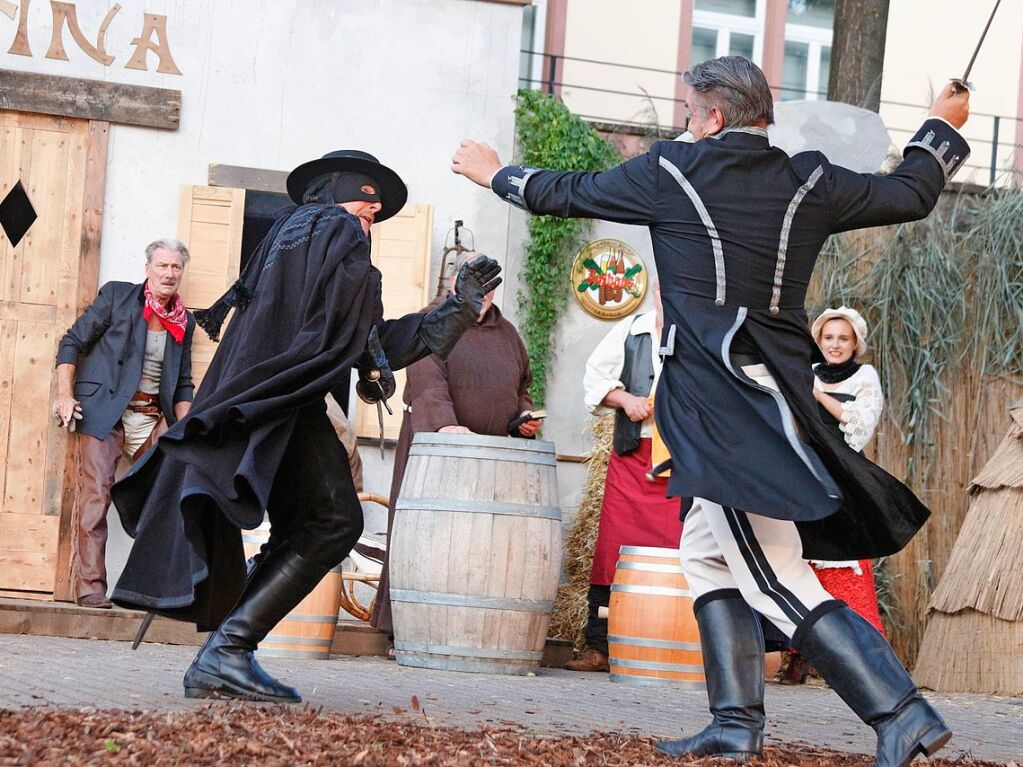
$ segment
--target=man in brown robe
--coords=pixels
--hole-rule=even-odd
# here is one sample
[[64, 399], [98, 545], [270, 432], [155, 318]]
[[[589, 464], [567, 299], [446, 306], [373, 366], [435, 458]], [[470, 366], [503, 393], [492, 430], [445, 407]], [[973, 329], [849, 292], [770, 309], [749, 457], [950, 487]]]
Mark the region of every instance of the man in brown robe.
[[[445, 361], [435, 354], [426, 357], [406, 368], [407, 380], [403, 395], [404, 416], [396, 449], [388, 513], [388, 539], [413, 437], [417, 432], [439, 432], [509, 436], [509, 422], [530, 412], [533, 404], [528, 392], [532, 379], [527, 352], [517, 331], [496, 306], [491, 293], [485, 298], [478, 321], [466, 331]], [[386, 555], [370, 623], [387, 634], [393, 634], [388, 572], [389, 560]], [[531, 438], [539, 431], [540, 420], [527, 420], [515, 430], [514, 436]], [[422, 311], [428, 311], [447, 297], [439, 297]], [[463, 257], [456, 266], [456, 272], [467, 258]]]

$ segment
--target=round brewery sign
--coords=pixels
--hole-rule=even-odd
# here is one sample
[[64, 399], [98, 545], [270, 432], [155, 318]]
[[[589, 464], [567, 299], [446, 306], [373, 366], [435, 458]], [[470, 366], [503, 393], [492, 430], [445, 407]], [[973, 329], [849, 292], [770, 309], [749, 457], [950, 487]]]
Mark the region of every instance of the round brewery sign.
[[575, 257], [571, 272], [572, 291], [582, 308], [591, 315], [606, 320], [616, 320], [631, 315], [642, 303], [648, 287], [648, 274], [642, 259], [630, 245], [617, 239], [600, 239], [586, 244]]

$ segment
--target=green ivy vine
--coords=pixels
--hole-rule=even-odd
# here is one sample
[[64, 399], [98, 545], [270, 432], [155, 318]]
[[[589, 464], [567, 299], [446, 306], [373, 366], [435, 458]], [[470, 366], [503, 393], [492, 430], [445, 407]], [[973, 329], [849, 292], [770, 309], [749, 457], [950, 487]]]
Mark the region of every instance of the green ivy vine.
[[[520, 319], [520, 330], [529, 354], [533, 378], [530, 393], [536, 406], [541, 407], [545, 400], [549, 367], [552, 356], [552, 335], [560, 314], [567, 302], [567, 289], [572, 257], [581, 244], [588, 222], [577, 219], [562, 219], [549, 216], [532, 216], [528, 224], [529, 238], [525, 244], [524, 263], [517, 299]], [[570, 112], [556, 97], [534, 90], [523, 90], [518, 92], [516, 110], [516, 134], [523, 165], [565, 171], [596, 171], [608, 169], [622, 160], [611, 144], [583, 120]]]

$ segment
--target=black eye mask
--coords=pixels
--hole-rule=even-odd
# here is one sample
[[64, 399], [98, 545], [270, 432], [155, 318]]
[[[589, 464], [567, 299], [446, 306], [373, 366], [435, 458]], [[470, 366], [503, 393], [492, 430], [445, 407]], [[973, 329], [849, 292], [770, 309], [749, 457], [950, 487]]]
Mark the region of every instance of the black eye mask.
[[309, 184], [303, 196], [303, 203], [309, 203], [316, 202], [330, 204], [356, 201], [381, 202], [378, 183], [369, 177], [358, 173], [345, 172], [341, 173], [324, 174], [313, 179]]

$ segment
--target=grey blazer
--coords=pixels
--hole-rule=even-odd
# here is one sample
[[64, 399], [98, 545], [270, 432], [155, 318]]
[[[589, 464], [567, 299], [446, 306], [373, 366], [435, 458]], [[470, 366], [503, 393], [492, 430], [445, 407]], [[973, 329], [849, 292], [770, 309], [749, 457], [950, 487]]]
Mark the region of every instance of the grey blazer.
[[[147, 323], [143, 316], [143, 283], [109, 282], [102, 286], [97, 297], [61, 339], [56, 356], [56, 365], [68, 363], [77, 365], [73, 394], [81, 402], [83, 417], [76, 427], [80, 432], [99, 439], [106, 438], [120, 419], [141, 379], [146, 340]], [[191, 377], [191, 344], [195, 326], [194, 318], [190, 312], [183, 344], [167, 339], [159, 392], [160, 407], [169, 424], [175, 423], [174, 403], [192, 400], [194, 388]]]

